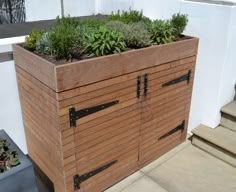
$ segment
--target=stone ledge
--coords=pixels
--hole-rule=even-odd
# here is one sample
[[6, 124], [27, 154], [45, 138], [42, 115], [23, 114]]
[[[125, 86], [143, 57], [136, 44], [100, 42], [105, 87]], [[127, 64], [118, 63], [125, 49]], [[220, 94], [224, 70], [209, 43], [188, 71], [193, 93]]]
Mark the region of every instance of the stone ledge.
[[214, 129], [212, 129], [206, 126], [202, 125], [199, 126], [192, 131], [194, 135], [195, 135], [209, 142], [235, 155], [236, 155], [236, 132], [234, 132], [228, 129], [221, 126], [218, 127]]
[[201, 3], [214, 4], [219, 5], [232, 6], [236, 6], [236, 2], [232, 1], [217, 0], [186, 0], [184, 1], [197, 2]]
[[222, 107], [221, 112], [236, 118], [236, 101], [233, 101], [228, 104]]
[[[49, 30], [52, 24], [55, 23], [55, 20], [45, 20], [41, 21], [29, 22], [24, 23], [12, 24], [1, 24], [0, 27], [0, 39], [14, 37], [24, 36], [29, 34], [33, 29], [36, 30], [45, 30], [45, 31]], [[105, 15], [96, 15], [92, 16], [89, 16], [77, 17], [78, 19], [95, 18], [102, 19], [106, 17]]]

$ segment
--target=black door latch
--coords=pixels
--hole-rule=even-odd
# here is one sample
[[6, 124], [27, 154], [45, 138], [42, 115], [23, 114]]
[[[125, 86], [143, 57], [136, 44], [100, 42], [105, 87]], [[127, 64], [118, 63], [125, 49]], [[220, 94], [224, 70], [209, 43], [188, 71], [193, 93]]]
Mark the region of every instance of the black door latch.
[[146, 97], [148, 93], [148, 74], [145, 74], [144, 77], [144, 96]]
[[138, 76], [137, 79], [137, 98], [140, 98], [141, 92], [141, 76]]

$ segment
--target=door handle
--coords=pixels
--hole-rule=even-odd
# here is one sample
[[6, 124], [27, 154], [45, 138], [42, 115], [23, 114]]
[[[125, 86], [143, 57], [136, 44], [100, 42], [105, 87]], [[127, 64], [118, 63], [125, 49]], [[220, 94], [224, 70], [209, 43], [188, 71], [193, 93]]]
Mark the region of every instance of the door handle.
[[141, 92], [141, 76], [138, 76], [137, 79], [137, 98], [140, 98]]
[[145, 74], [144, 77], [144, 96], [146, 97], [148, 93], [148, 74]]

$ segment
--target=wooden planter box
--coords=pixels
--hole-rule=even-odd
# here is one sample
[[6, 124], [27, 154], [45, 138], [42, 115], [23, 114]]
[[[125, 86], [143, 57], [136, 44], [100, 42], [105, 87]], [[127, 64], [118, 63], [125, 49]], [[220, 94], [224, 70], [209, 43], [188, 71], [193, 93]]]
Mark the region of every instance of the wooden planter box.
[[191, 97], [198, 44], [198, 38], [191, 38], [173, 43], [125, 52], [120, 54], [80, 61], [68, 64], [56, 65], [26, 50], [18, 45], [14, 45], [14, 55], [16, 67], [17, 77], [29, 155], [48, 176], [53, 181], [56, 192], [70, 192], [78, 190], [82, 192], [99, 192], [111, 186], [159, 157], [185, 140], [188, 122]]

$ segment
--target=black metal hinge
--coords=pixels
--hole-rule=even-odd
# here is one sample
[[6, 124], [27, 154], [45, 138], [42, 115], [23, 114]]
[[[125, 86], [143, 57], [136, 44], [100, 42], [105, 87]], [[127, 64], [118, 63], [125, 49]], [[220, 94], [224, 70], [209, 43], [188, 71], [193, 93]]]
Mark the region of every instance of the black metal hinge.
[[103, 110], [119, 103], [119, 100], [117, 100], [107, 103], [99, 105], [89, 108], [83, 109], [78, 111], [73, 107], [69, 109], [70, 126], [71, 127], [76, 127], [76, 120], [80, 119], [81, 118], [97, 112]]
[[175, 128], [165, 134], [161, 136], [158, 140], [161, 140], [175, 133], [176, 131], [177, 133], [180, 129], [182, 133], [183, 132], [185, 127], [185, 119], [182, 123]]
[[80, 184], [85, 181], [97, 174], [107, 169], [113, 165], [118, 162], [118, 160], [114, 160], [116, 161], [113, 161], [110, 163], [96, 169], [88, 173], [81, 175], [82, 176], [76, 175], [74, 177], [74, 189], [76, 190], [80, 189]]
[[140, 98], [141, 92], [141, 76], [138, 76], [137, 79], [137, 98]]
[[187, 81], [188, 84], [190, 82], [191, 74], [191, 70], [189, 70], [188, 73], [182, 76], [168, 82], [163, 84], [162, 87], [164, 87], [179, 83], [185, 81]]
[[144, 96], [146, 97], [148, 93], [148, 74], [145, 74], [144, 77]]

